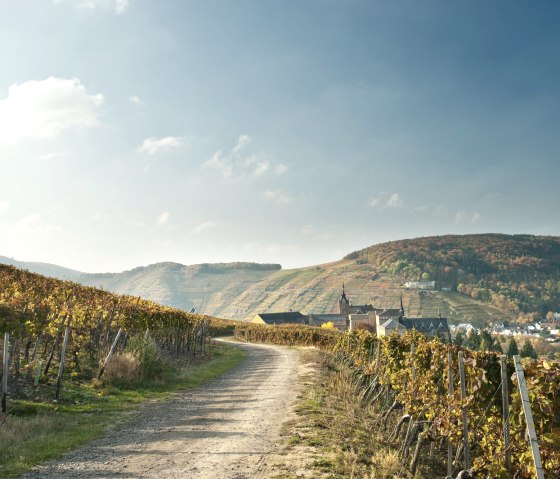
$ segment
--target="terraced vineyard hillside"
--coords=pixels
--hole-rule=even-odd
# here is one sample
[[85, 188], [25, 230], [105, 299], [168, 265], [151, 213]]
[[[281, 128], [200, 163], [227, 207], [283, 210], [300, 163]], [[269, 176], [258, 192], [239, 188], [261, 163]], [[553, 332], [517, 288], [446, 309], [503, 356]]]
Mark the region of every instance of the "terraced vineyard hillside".
[[[163, 304], [225, 318], [249, 320], [257, 313], [297, 310], [303, 313], [335, 313], [343, 282], [352, 304], [368, 303], [380, 308], [399, 307], [401, 294], [408, 316], [434, 317], [440, 312], [455, 322], [467, 321], [482, 325], [491, 322], [516, 319], [519, 314], [545, 314], [549, 310], [560, 310], [560, 238], [523, 235], [498, 235], [490, 234], [423, 238], [386, 243], [352, 253], [340, 261], [303, 268], [284, 270], [277, 264], [234, 263], [185, 266], [177, 263], [160, 263], [119, 273], [101, 274], [78, 274], [74, 280], [87, 285], [102, 287], [111, 291], [143, 297]], [[423, 279], [427, 277], [453, 291], [422, 291], [403, 288], [404, 281]], [[34, 263], [26, 263], [25, 267], [33, 269]]]
[[242, 263], [207, 267], [203, 265], [186, 266], [175, 263], [161, 263], [117, 274], [81, 275], [79, 281], [87, 285], [100, 286], [108, 290], [150, 299], [163, 304], [188, 310], [195, 308], [199, 312], [225, 318], [249, 320], [257, 313], [292, 310], [298, 310], [304, 313], [328, 313], [337, 312], [337, 303], [343, 282], [352, 304], [363, 304], [368, 303], [380, 308], [394, 308], [399, 306], [401, 295], [408, 315], [429, 317], [437, 315], [439, 311], [456, 322], [473, 321], [481, 324], [498, 319], [512, 319], [512, 314], [505, 313], [460, 294], [423, 291], [403, 288], [401, 278], [389, 274], [372, 272], [371, 265], [359, 263], [353, 260], [342, 260], [337, 262], [300, 269], [280, 270], [278, 265], [254, 265]]
[[221, 311], [225, 305], [229, 305], [236, 300], [239, 294], [280, 269], [280, 265], [262, 265], [242, 263], [235, 263], [220, 265], [197, 265], [187, 266], [176, 263], [159, 263], [145, 267], [141, 267], [121, 273], [108, 274], [83, 275], [77, 280], [84, 284], [101, 287], [113, 291], [149, 298], [160, 303], [188, 310], [194, 308], [198, 311], [210, 314], [215, 314]]

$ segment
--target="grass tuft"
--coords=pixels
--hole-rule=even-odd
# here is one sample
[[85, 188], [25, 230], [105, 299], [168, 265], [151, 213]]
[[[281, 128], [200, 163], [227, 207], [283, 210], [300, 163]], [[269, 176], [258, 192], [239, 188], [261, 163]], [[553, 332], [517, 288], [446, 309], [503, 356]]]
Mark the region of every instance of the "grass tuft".
[[370, 479], [391, 479], [398, 478], [402, 467], [402, 461], [400, 460], [396, 451], [388, 449], [380, 449], [374, 453], [371, 459], [371, 462], [373, 466], [373, 470]]

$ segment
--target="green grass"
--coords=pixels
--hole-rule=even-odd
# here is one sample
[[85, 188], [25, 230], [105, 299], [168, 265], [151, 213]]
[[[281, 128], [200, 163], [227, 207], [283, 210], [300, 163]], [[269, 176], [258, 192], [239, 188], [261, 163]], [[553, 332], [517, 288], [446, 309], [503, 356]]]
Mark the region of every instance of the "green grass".
[[102, 436], [108, 427], [114, 427], [126, 420], [148, 400], [167, 400], [175, 393], [182, 390], [196, 387], [224, 373], [239, 363], [245, 355], [241, 349], [227, 345], [220, 345], [213, 353], [213, 359], [181, 368], [168, 368], [159, 383], [139, 383], [134, 388], [120, 389], [112, 386], [65, 383], [59, 403], [49, 403], [19, 400], [10, 401], [8, 405], [9, 415], [4, 424], [0, 424], [0, 478], [9, 478], [23, 473], [43, 461], [57, 457], [69, 450]]

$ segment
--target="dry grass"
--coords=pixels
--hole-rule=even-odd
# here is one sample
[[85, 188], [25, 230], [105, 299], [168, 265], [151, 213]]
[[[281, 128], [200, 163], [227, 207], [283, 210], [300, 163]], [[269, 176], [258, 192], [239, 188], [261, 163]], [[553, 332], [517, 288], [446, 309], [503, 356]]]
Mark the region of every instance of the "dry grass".
[[370, 479], [394, 479], [400, 477], [399, 475], [402, 468], [402, 463], [398, 456], [397, 451], [383, 448], [374, 453], [371, 459], [373, 472], [371, 474]]
[[120, 353], [112, 356], [108, 364], [103, 377], [103, 382], [107, 384], [113, 384], [132, 383], [140, 379], [141, 375], [141, 365], [137, 357], [129, 353]]
[[[390, 444], [388, 438], [401, 414], [392, 414], [387, 421], [380, 422], [380, 411], [374, 407], [364, 404], [360, 398], [360, 393], [353, 383], [353, 376], [349, 370], [336, 364], [330, 356], [322, 354], [317, 370], [301, 395], [297, 408], [298, 420], [293, 422], [286, 434], [290, 438], [288, 447], [293, 453], [304, 454], [306, 450], [314, 459], [311, 464], [316, 478], [342, 479], [403, 479], [411, 477], [404, 465], [403, 460], [398, 457], [397, 448], [401, 443]], [[443, 477], [437, 465], [423, 460], [415, 477], [421, 479]], [[382, 426], [387, 423], [386, 432]], [[384, 396], [378, 403], [383, 403]]]

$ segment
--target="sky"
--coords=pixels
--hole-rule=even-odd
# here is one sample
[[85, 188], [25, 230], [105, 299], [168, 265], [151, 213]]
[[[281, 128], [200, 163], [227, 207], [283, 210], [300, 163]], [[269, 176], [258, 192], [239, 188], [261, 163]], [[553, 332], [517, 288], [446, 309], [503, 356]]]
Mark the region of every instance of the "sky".
[[120, 271], [165, 260], [183, 263], [246, 261], [281, 263], [286, 268], [336, 261], [349, 252], [385, 241], [434, 235], [494, 232], [560, 235], [560, 81], [560, 3], [515, 1], [227, 0], [0, 0], [0, 254], [21, 260], [50, 262], [87, 272]]

